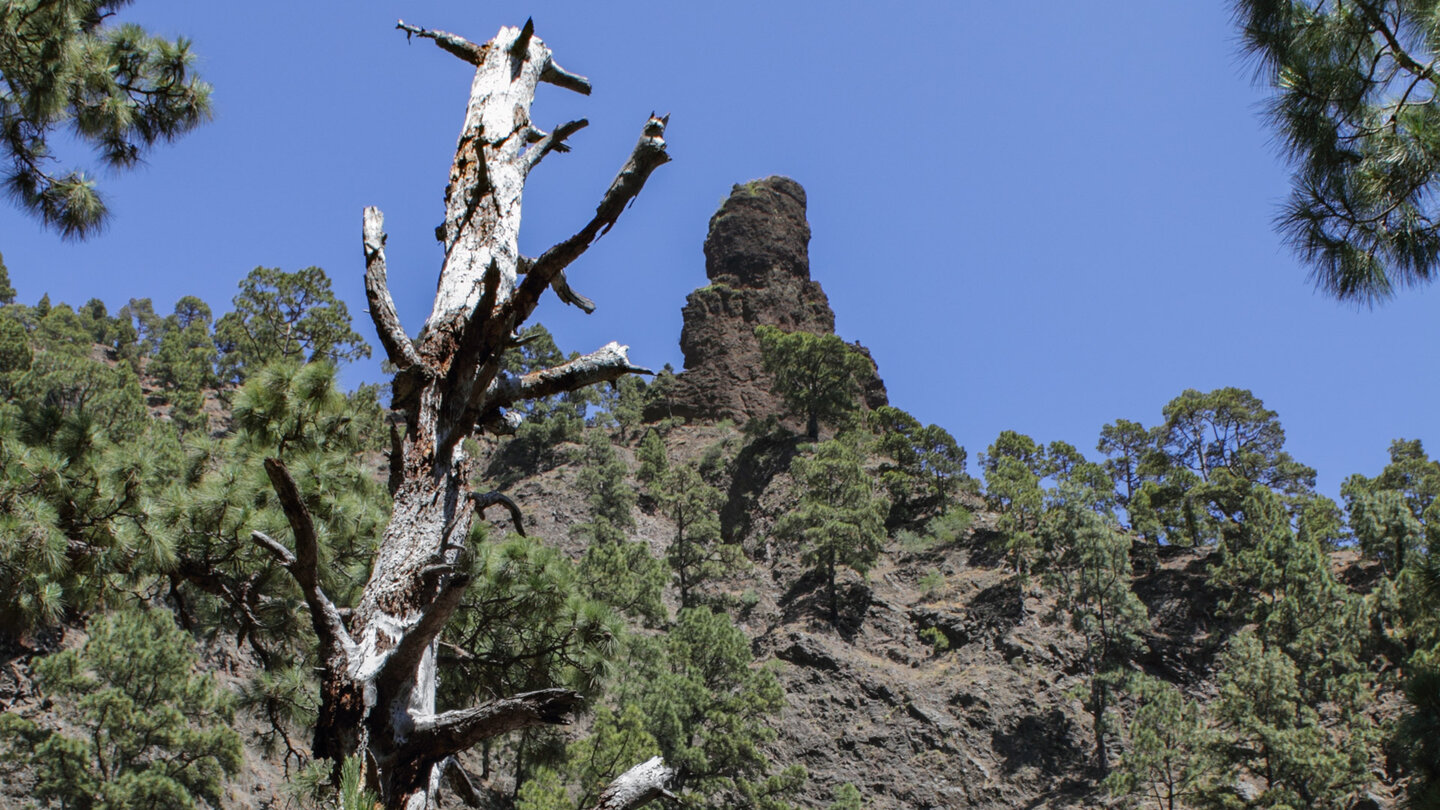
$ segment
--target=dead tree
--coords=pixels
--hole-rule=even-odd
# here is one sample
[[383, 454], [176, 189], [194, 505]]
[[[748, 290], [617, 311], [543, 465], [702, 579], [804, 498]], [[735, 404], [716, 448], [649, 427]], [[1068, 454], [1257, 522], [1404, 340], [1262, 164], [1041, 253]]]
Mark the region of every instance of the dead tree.
[[[294, 535], [294, 551], [257, 532], [254, 539], [284, 564], [302, 589], [319, 640], [321, 697], [313, 754], [337, 762], [359, 752], [385, 808], [433, 808], [442, 780], [449, 780], [462, 795], [469, 791], [454, 756], [485, 740], [516, 729], [567, 722], [582, 700], [576, 692], [558, 688], [519, 694], [467, 709], [436, 713], [436, 641], [469, 584], [460, 564], [473, 521], [486, 506], [506, 505], [518, 519], [518, 510], [503, 494], [475, 490], [476, 462], [465, 454], [461, 440], [482, 431], [500, 432], [513, 427], [512, 404], [648, 371], [632, 365], [618, 342], [556, 367], [516, 377], [501, 372], [501, 359], [546, 289], [588, 312], [594, 304], [569, 289], [564, 270], [610, 227], [641, 190], [652, 170], [668, 161], [663, 136], [668, 117], [650, 116], [633, 151], [600, 201], [593, 218], [573, 236], [532, 259], [518, 254], [517, 241], [525, 177], [550, 153], [569, 151], [565, 140], [588, 123], [574, 120], [545, 133], [531, 123], [529, 109], [541, 81], [588, 95], [589, 81], [560, 67], [528, 21], [523, 28], [506, 27], [483, 46], [445, 32], [397, 24], [409, 36], [425, 38], [477, 68], [445, 195], [445, 220], [436, 230], [445, 252], [432, 314], [413, 341], [402, 326], [388, 290], [382, 213], [373, 207], [363, 211], [365, 281], [369, 310], [388, 358], [395, 368], [392, 408], [404, 417], [392, 458], [393, 512], [378, 549], [369, 581], [347, 622], [318, 585], [315, 528], [293, 479], [276, 458], [265, 463]], [[605, 808], [636, 807], [662, 793], [671, 770], [655, 759], [624, 774], [601, 799]]]

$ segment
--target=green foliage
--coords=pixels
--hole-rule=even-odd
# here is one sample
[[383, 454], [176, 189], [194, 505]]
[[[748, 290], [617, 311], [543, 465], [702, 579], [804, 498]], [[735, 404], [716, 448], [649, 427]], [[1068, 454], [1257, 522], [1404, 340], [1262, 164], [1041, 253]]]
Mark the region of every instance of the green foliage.
[[174, 624], [168, 611], [122, 611], [90, 622], [90, 637], [81, 648], [55, 654], [36, 663], [40, 684], [47, 693], [74, 702], [73, 726], [46, 728], [11, 713], [0, 714], [0, 735], [15, 760], [35, 773], [34, 798], [68, 808], [189, 808], [220, 807], [224, 777], [236, 773], [241, 763], [241, 736], [228, 726], [234, 717], [230, 699], [211, 677], [198, 675], [192, 642]]
[[1046, 509], [1039, 531], [1051, 556], [1043, 580], [1056, 592], [1058, 609], [1069, 612], [1070, 626], [1084, 642], [1082, 663], [1090, 684], [1085, 704], [1092, 717], [1096, 763], [1103, 773], [1109, 766], [1109, 741], [1114, 693], [1131, 661], [1146, 648], [1142, 634], [1149, 629], [1148, 612], [1131, 587], [1130, 539], [1120, 532], [1108, 516], [1094, 509], [1101, 497], [1083, 483], [1083, 465], [1078, 465], [1063, 476]]
[[1361, 549], [1368, 557], [1380, 561], [1389, 577], [1396, 579], [1407, 566], [1426, 554], [1440, 530], [1440, 512], [1432, 511], [1440, 490], [1440, 464], [1429, 459], [1419, 441], [1396, 440], [1390, 447], [1390, 462], [1378, 476], [1372, 479], [1357, 475], [1350, 476], [1341, 487], [1346, 501], [1350, 527]]
[[207, 425], [202, 412], [205, 388], [213, 386], [216, 381], [214, 366], [218, 355], [211, 331], [211, 310], [202, 300], [187, 295], [176, 303], [174, 314], [166, 318], [155, 355], [148, 369], [161, 383], [173, 405], [171, 416], [183, 430]]
[[830, 810], [862, 810], [865, 806], [862, 795], [852, 783], [845, 783], [834, 793], [834, 800], [830, 806]]
[[1201, 705], [1189, 699], [1174, 684], [1136, 672], [1125, 681], [1126, 689], [1138, 704], [1129, 725], [1130, 745], [1104, 783], [1111, 795], [1127, 797], [1142, 795], [1158, 810], [1166, 810], [1193, 805], [1211, 781], [1218, 763], [1213, 753], [1214, 735]]
[[1367, 597], [1371, 622], [1382, 642], [1381, 650], [1386, 659], [1402, 668], [1402, 686], [1407, 702], [1405, 715], [1390, 733], [1389, 749], [1413, 770], [1408, 790], [1413, 807], [1440, 807], [1440, 756], [1436, 750], [1434, 729], [1440, 725], [1440, 611], [1440, 565], [1434, 552], [1440, 539], [1440, 508], [1435, 497], [1440, 493], [1440, 464], [1430, 459], [1419, 440], [1395, 440], [1390, 447], [1390, 462], [1377, 477], [1350, 476], [1342, 487], [1356, 541], [1367, 557], [1379, 561], [1386, 575]]
[[[291, 576], [249, 538], [255, 529], [281, 540], [289, 535], [289, 526], [262, 465], [266, 457], [277, 457], [287, 465], [316, 524], [321, 543], [319, 568], [324, 589], [340, 604], [348, 604], [368, 576], [371, 554], [389, 515], [389, 497], [363, 461], [364, 439], [347, 398], [337, 389], [334, 366], [319, 363], [302, 366], [281, 363], [258, 371], [233, 397], [234, 434], [219, 442], [193, 435], [177, 453], [175, 473], [156, 489], [146, 530], [156, 543], [171, 550], [170, 562], [155, 567], [169, 582], [180, 615], [200, 629], [233, 633], [276, 671], [296, 663], [311, 632], [305, 606]], [[267, 714], [279, 709], [267, 704]]]
[[937, 569], [931, 568], [916, 582], [923, 596], [928, 599], [932, 599], [944, 588], [946, 581], [944, 574]]
[[[1297, 462], [1284, 450], [1285, 436], [1277, 416], [1247, 389], [1223, 388], [1204, 393], [1188, 389], [1163, 407], [1164, 422], [1150, 430], [1126, 419], [1104, 426], [1097, 449], [1109, 456], [1104, 466], [1117, 491], [1116, 500], [1125, 509], [1131, 527], [1153, 542], [1174, 545], [1202, 545], [1216, 542], [1225, 524], [1233, 522], [1251, 486], [1262, 485], [1282, 495], [1289, 509], [1298, 516], [1314, 501], [1314, 470]], [[1311, 529], [1330, 534], [1334, 528], [1312, 522]], [[1312, 520], [1320, 518], [1322, 506], [1311, 509]]]
[[0, 312], [0, 384], [8, 389], [11, 375], [29, 370], [32, 364], [34, 353], [31, 347], [27, 330], [19, 321]]
[[[561, 443], [581, 441], [584, 430], [587, 407], [596, 399], [592, 390], [587, 390], [529, 400], [512, 409], [524, 419], [506, 447], [506, 452], [516, 467], [533, 468], [544, 462], [553, 462], [559, 458], [555, 450]], [[502, 369], [509, 374], [521, 375], [554, 367], [566, 362], [566, 357], [558, 348], [548, 330], [542, 324], [532, 324], [520, 332], [518, 345], [507, 351], [502, 359]]]
[[1243, 503], [1243, 520], [1222, 540], [1218, 562], [1212, 567], [1210, 583], [1228, 595], [1222, 607], [1238, 620], [1253, 624], [1260, 640], [1281, 650], [1301, 668], [1298, 672], [1307, 695], [1313, 701], [1329, 700], [1352, 704], [1365, 699], [1354, 676], [1364, 670], [1359, 661], [1364, 630], [1363, 605], [1331, 573], [1327, 557], [1314, 540], [1297, 536], [1290, 526], [1284, 506], [1276, 494], [1256, 486]]
[[0, 256], [0, 305], [9, 305], [14, 303], [16, 298], [17, 292], [11, 285], [11, 281], [8, 272], [8, 268], [4, 265], [3, 256]]
[[639, 465], [636, 474], [637, 481], [648, 487], [657, 484], [669, 470], [668, 452], [663, 440], [657, 431], [652, 430], [647, 432], [637, 448], [636, 454]]
[[942, 653], [946, 651], [950, 648], [950, 642], [948, 637], [939, 628], [933, 627], [921, 629], [918, 634], [921, 640], [930, 645], [936, 654]]
[[1284, 450], [1285, 435], [1275, 412], [1264, 408], [1263, 402], [1246, 389], [1222, 388], [1204, 394], [1190, 388], [1166, 405], [1162, 412], [1165, 418], [1159, 436], [1170, 465], [1188, 469], [1205, 482], [1212, 482], [1219, 470], [1226, 470], [1244, 481], [1265, 486], [1286, 495], [1298, 495], [1313, 490], [1315, 470], [1298, 463]]
[[618, 713], [603, 705], [596, 712], [590, 735], [577, 741], [568, 748], [567, 755], [572, 781], [580, 787], [579, 801], [562, 805], [563, 810], [579, 807], [592, 807], [605, 786], [631, 767], [661, 753], [658, 742], [647, 729], [646, 719], [637, 703], [627, 703]]
[[1030, 437], [1004, 430], [981, 458], [981, 466], [984, 472], [986, 494], [990, 503], [999, 513], [996, 525], [999, 548], [1009, 560], [1014, 571], [1024, 580], [1034, 565], [1038, 542], [1035, 534], [1043, 508], [1044, 497], [1041, 482], [1047, 472], [1043, 451]]
[[516, 799], [515, 810], [572, 810], [576, 806], [557, 771], [548, 767], [540, 767], [518, 788]]
[[709, 582], [728, 577], [742, 570], [748, 563], [739, 545], [722, 542], [719, 511], [726, 501], [723, 493], [706, 482], [693, 465], [680, 465], [667, 470], [651, 488], [659, 510], [675, 524], [675, 534], [666, 554], [667, 561], [675, 575], [682, 609], [698, 605], [700, 593]]
[[589, 524], [578, 526], [576, 532], [583, 536], [588, 534], [589, 545], [579, 564], [579, 574], [584, 592], [592, 598], [654, 627], [666, 620], [668, 613], [663, 602], [663, 592], [669, 578], [663, 563], [651, 554], [647, 544], [642, 541], [629, 541], [603, 517]]
[[582, 467], [576, 478], [576, 487], [585, 495], [592, 514], [591, 521], [572, 527], [572, 534], [586, 539], [587, 547], [579, 568], [582, 588], [591, 598], [653, 625], [663, 621], [667, 614], [662, 599], [667, 577], [662, 564], [651, 555], [646, 543], [626, 540], [626, 533], [635, 527], [633, 512], [637, 495], [626, 479], [628, 469], [604, 432], [596, 430], [588, 433], [581, 453]]
[[1215, 704], [1215, 714], [1222, 736], [1217, 749], [1231, 776], [1220, 784], [1228, 784], [1242, 774], [1261, 785], [1260, 794], [1248, 805], [1255, 807], [1294, 808], [1300, 807], [1335, 810], [1347, 807], [1350, 794], [1370, 781], [1369, 760], [1364, 735], [1326, 727], [1316, 706], [1305, 699], [1300, 667], [1278, 647], [1266, 645], [1257, 634], [1247, 629], [1234, 636], [1219, 662], [1219, 698]]
[[345, 760], [342, 766], [339, 790], [339, 810], [373, 810], [379, 803], [378, 796], [364, 788], [362, 759], [361, 755], [352, 755]]
[[814, 446], [813, 455], [796, 456], [789, 469], [799, 489], [799, 503], [776, 523], [774, 532], [777, 537], [798, 543], [803, 551], [803, 561], [823, 576], [827, 587], [831, 621], [838, 621], [838, 595], [835, 582], [837, 566], [845, 566], [861, 574], [865, 574], [878, 555], [885, 538], [883, 523], [888, 506], [885, 500], [874, 493], [871, 479], [864, 469], [858, 452], [851, 444], [838, 440], [831, 440]]
[[634, 703], [665, 760], [678, 771], [670, 789], [681, 796], [682, 806], [734, 806], [764, 809], [783, 807], [785, 799], [803, 780], [803, 770], [796, 765], [777, 773], [760, 746], [775, 738], [771, 720], [784, 706], [784, 694], [772, 670], [753, 666], [748, 638], [726, 615], [703, 607], [682, 610], [674, 627], [664, 636], [635, 640], [629, 663], [633, 668], [618, 694], [623, 703]]
[[92, 177], [79, 170], [56, 170], [49, 139], [59, 129], [96, 150], [97, 158], [110, 170], [134, 167], [154, 143], [176, 139], [209, 118], [209, 86], [193, 75], [189, 41], [153, 37], [135, 24], [107, 25], [114, 12], [130, 3], [126, 0], [76, 0], [72, 2], [14, 1], [0, 7], [0, 67], [6, 90], [0, 94], [0, 142], [11, 165], [5, 176], [6, 190], [18, 205], [67, 237], [89, 237], [106, 222], [107, 209]]
[[[110, 590], [108, 577], [163, 564], [169, 557], [168, 549], [143, 531], [147, 495], [163, 474], [164, 427], [152, 426], [147, 437], [127, 436], [145, 418], [137, 383], [127, 367], [112, 370], [95, 361], [46, 352], [14, 385], [22, 395], [0, 409], [0, 589], [11, 596], [0, 605], [0, 620], [9, 632], [20, 633], [60, 621], [67, 613], [93, 608]], [[101, 426], [107, 416], [114, 420], [110, 432]]]
[[891, 523], [906, 523], [923, 516], [943, 512], [950, 504], [955, 494], [965, 480], [966, 452], [947, 431], [936, 425], [923, 426], [912, 415], [891, 406], [881, 406], [869, 415], [869, 425], [878, 437], [876, 449], [891, 460], [880, 468], [880, 478], [891, 499]]
[[116, 314], [118, 340], [121, 356], [138, 362], [139, 358], [153, 356], [165, 331], [166, 326], [163, 318], [156, 314], [151, 299], [147, 298], [137, 299], [133, 298]]
[[635, 527], [633, 512], [638, 496], [627, 480], [628, 468], [604, 432], [596, 430], [586, 434], [582, 455], [582, 467], [576, 478], [576, 486], [585, 496], [593, 518], [605, 520], [618, 529], [627, 530]]
[[216, 323], [215, 341], [220, 353], [219, 378], [228, 382], [238, 382], [268, 363], [279, 361], [299, 363], [321, 361], [336, 364], [370, 356], [370, 348], [352, 328], [348, 307], [332, 293], [330, 279], [321, 268], [311, 266], [295, 272], [286, 272], [276, 268], [256, 267], [240, 284], [240, 291], [232, 301], [234, 308]]
[[615, 708], [606, 703], [597, 708], [590, 735], [568, 745], [554, 766], [537, 768], [519, 788], [517, 810], [557, 810], [592, 806], [601, 789], [626, 769], [659, 753], [678, 772], [670, 785], [682, 807], [734, 807], [758, 810], [789, 810], [788, 798], [804, 781], [804, 772], [798, 766], [776, 771], [761, 748], [775, 737], [771, 719], [784, 705], [783, 693], [772, 669], [754, 667], [748, 639], [724, 614], [701, 608], [682, 610], [675, 625], [666, 634], [628, 638], [626, 654], [616, 660], [618, 668]]
[[673, 411], [675, 383], [676, 376], [673, 368], [668, 362], [643, 390], [642, 397], [642, 413], [664, 414], [663, 420], [675, 420]]
[[818, 335], [805, 332], [786, 333], [774, 327], [761, 325], [755, 329], [760, 344], [765, 368], [774, 378], [775, 389], [792, 411], [806, 419], [808, 437], [813, 441], [818, 439], [820, 422], [835, 424], [856, 410], [863, 382], [873, 376], [872, 366], [864, 356], [835, 335]]
[[1408, 787], [1409, 798], [1413, 807], [1427, 809], [1440, 807], [1440, 664], [1433, 652], [1416, 658], [1403, 686], [1408, 705], [1407, 711], [1394, 733], [1394, 743], [1413, 772]]
[[1430, 281], [1440, 252], [1435, 226], [1435, 182], [1440, 149], [1437, 97], [1440, 85], [1431, 63], [1438, 44], [1434, 3], [1411, 0], [1362, 0], [1344, 3], [1237, 0], [1237, 16], [1246, 48], [1255, 58], [1261, 77], [1276, 89], [1268, 114], [1279, 141], [1295, 167], [1291, 197], [1280, 216], [1281, 228], [1298, 253], [1311, 265], [1315, 286], [1338, 299], [1372, 304], [1390, 297], [1396, 288]]
[[619, 438], [624, 439], [643, 424], [643, 418], [647, 396], [647, 386], [642, 377], [632, 374], [623, 377], [597, 389], [599, 410], [594, 421], [599, 425], [617, 427]]
[[1142, 470], [1146, 467], [1149, 456], [1156, 451], [1156, 436], [1139, 423], [1124, 419], [1118, 419], [1113, 423], [1107, 424], [1102, 428], [1097, 450], [1108, 457], [1103, 466], [1111, 477], [1120, 505], [1128, 507], [1137, 494], [1144, 480]]
[[473, 580], [459, 608], [442, 635], [440, 696], [443, 703], [463, 708], [498, 695], [562, 686], [594, 695], [622, 630], [610, 609], [586, 595], [577, 565], [537, 539], [513, 535], [498, 543], [472, 537], [475, 556], [468, 569]]

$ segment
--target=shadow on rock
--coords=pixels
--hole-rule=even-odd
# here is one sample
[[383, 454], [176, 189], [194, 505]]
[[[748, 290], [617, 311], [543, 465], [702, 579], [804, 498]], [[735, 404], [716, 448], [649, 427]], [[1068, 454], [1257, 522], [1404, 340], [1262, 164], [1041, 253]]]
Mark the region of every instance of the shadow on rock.
[[1002, 766], [1006, 774], [1013, 774], [1024, 768], [1036, 768], [1047, 774], [1062, 774], [1085, 768], [1085, 752], [1075, 739], [1075, 729], [1070, 719], [1056, 707], [1046, 712], [1024, 716], [1010, 729], [996, 731], [992, 737], [993, 748], [1002, 759]]

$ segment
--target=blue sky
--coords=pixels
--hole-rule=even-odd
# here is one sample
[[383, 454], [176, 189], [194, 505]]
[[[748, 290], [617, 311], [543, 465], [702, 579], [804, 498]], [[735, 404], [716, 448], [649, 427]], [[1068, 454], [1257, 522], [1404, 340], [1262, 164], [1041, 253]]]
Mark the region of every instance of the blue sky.
[[[1258, 112], [1264, 94], [1241, 59], [1225, 3], [775, 3], [253, 2], [242, 4], [138, 0], [123, 17], [194, 41], [202, 74], [214, 84], [215, 122], [154, 153], [139, 171], [101, 178], [115, 216], [109, 231], [83, 244], [64, 243], [9, 207], [0, 208], [0, 247], [22, 301], [103, 299], [115, 310], [131, 297], [151, 297], [163, 313], [182, 295], [197, 294], [224, 312], [239, 280], [254, 266], [324, 267], [373, 344], [363, 301], [360, 214], [366, 204], [386, 211], [392, 289], [412, 334], [427, 315], [441, 255], [431, 235], [469, 86], [469, 66], [392, 28], [397, 17], [482, 40], [530, 15], [562, 65], [593, 80], [590, 98], [543, 86], [533, 114], [542, 126], [586, 116], [592, 125], [572, 139], [573, 153], [548, 159], [527, 188], [522, 250], [536, 254], [584, 223], [652, 110], [669, 111], [671, 163], [657, 172], [632, 210], [569, 273], [574, 286], [600, 304], [591, 317], [549, 299], [537, 313], [565, 349], [588, 351], [617, 338], [643, 366], [676, 365], [684, 295], [705, 283], [701, 248], [708, 218], [732, 184], [775, 173], [797, 178], [809, 193], [812, 271], [830, 296], [840, 335], [871, 347], [894, 403], [951, 431], [976, 457], [1003, 428], [1092, 450], [1101, 425], [1120, 417], [1156, 424], [1164, 404], [1186, 388], [1249, 387], [1282, 417], [1293, 455], [1320, 470], [1320, 489], [1333, 495], [1346, 474], [1379, 472], [1391, 438], [1419, 438], [1439, 450], [1432, 405], [1437, 386], [1435, 291], [1414, 290], [1371, 312], [1318, 296], [1271, 226], [1289, 178]], [[376, 361], [350, 370], [348, 383], [382, 378]]]

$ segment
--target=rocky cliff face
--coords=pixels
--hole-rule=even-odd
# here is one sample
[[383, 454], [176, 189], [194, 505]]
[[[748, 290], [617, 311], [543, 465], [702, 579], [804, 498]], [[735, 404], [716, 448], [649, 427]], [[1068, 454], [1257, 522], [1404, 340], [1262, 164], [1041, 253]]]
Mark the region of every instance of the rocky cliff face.
[[[709, 285], [691, 293], [683, 310], [684, 325], [680, 341], [686, 369], [677, 379], [674, 413], [704, 420], [733, 419], [740, 421], [784, 414], [783, 405], [771, 389], [771, 377], [764, 371], [755, 327], [768, 324], [784, 330], [828, 334], [834, 332], [834, 314], [820, 284], [810, 278], [808, 246], [810, 236], [804, 188], [789, 178], [775, 176], [734, 186], [729, 197], [711, 218], [704, 248]], [[888, 404], [884, 385], [877, 374], [864, 393], [869, 408]], [[869, 351], [855, 344], [868, 357]]]

